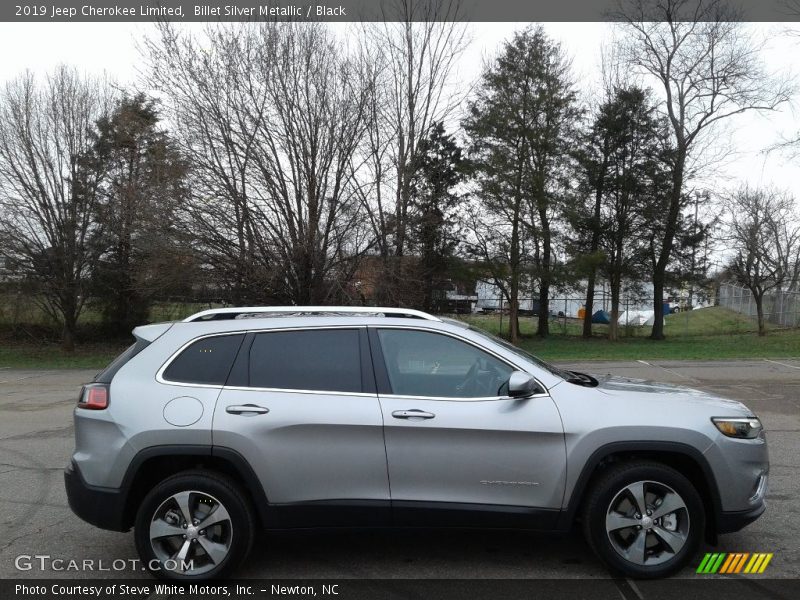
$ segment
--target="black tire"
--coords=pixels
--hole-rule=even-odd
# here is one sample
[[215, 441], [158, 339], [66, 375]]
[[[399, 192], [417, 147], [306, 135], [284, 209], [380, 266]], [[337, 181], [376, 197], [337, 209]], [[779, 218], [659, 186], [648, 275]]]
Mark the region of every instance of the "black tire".
[[[243, 561], [251, 549], [255, 524], [254, 513], [244, 492], [234, 481], [223, 475], [201, 469], [179, 473], [162, 481], [147, 494], [138, 509], [135, 521], [135, 542], [143, 566], [154, 575], [162, 579], [181, 581], [197, 581], [228, 577]], [[174, 569], [173, 564], [165, 564], [165, 557], [169, 557], [176, 548], [183, 547], [185, 540], [179, 535], [163, 536], [151, 542], [151, 526], [157, 521], [177, 530], [181, 528], [190, 533], [189, 557], [197, 568], [184, 572]], [[188, 503], [200, 517], [198, 525], [190, 530], [183, 526], [186, 522], [173, 496], [190, 491]], [[202, 527], [203, 520], [218, 512], [219, 506], [223, 507], [229, 517], [208, 528], [208, 533]], [[216, 560], [212, 560], [212, 553], [204, 551], [208, 544], [214, 544], [213, 548], [220, 550]], [[209, 506], [211, 512], [203, 514]]]
[[[617, 464], [608, 468], [593, 484], [585, 501], [582, 517], [585, 537], [594, 551], [612, 572], [626, 576], [644, 579], [666, 577], [676, 573], [694, 557], [703, 538], [705, 527], [705, 512], [701, 497], [690, 481], [674, 469], [657, 462], [638, 461]], [[654, 522], [647, 515], [636, 510], [637, 505], [628, 486], [636, 490], [641, 482], [648, 509], [654, 515], [659, 513], [658, 509], [669, 497], [671, 502], [682, 501], [683, 507], [660, 517]], [[609, 519], [621, 516], [624, 520], [616, 524], [636, 522], [637, 526], [614, 529], [606, 524], [613, 504], [615, 508]], [[644, 555], [635, 551], [641, 548], [639, 534], [644, 534]], [[670, 539], [679, 550], [673, 552], [665, 539]], [[633, 562], [637, 556], [642, 556], [643, 563]], [[680, 539], [684, 539], [682, 547], [677, 546]], [[676, 501], [672, 493], [678, 496]], [[627, 550], [627, 557], [622, 555]]]

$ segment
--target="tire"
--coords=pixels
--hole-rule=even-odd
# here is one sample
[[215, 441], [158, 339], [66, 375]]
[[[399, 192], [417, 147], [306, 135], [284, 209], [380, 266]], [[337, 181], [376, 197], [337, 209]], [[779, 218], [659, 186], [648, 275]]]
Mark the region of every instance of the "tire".
[[[613, 465], [594, 483], [584, 504], [583, 526], [586, 539], [599, 558], [614, 572], [626, 576], [643, 579], [665, 577], [676, 573], [695, 556], [705, 531], [705, 513], [702, 499], [693, 484], [677, 471], [660, 463], [647, 461], [637, 461]], [[645, 511], [640, 513], [641, 497], [644, 496]]]
[[[227, 477], [209, 471], [195, 470], [177, 474], [162, 481], [146, 495], [138, 509], [135, 521], [135, 543], [144, 567], [154, 575], [162, 579], [182, 581], [198, 581], [229, 576], [245, 559], [252, 545], [255, 522], [252, 509], [245, 494], [237, 484]], [[189, 524], [186, 513], [187, 507], [193, 522]], [[181, 568], [181, 557], [189, 568]]]

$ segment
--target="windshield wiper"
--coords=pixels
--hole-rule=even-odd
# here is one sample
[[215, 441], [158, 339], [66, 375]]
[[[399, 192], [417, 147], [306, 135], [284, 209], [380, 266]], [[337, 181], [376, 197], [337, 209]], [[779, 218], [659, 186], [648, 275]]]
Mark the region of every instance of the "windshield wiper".
[[600, 384], [595, 378], [590, 375], [583, 373], [575, 371], [566, 371], [570, 374], [575, 376], [573, 377], [568, 377], [566, 381], [573, 384], [582, 386], [587, 387], [596, 387]]

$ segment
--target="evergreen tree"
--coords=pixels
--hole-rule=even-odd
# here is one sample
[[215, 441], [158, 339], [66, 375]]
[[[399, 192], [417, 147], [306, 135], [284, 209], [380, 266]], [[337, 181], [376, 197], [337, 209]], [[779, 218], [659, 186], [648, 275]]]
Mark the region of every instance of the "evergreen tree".
[[570, 64], [559, 44], [549, 38], [541, 26], [532, 26], [515, 34], [504, 46], [499, 56], [485, 71], [463, 126], [470, 138], [477, 168], [475, 172], [481, 202], [482, 226], [493, 219], [500, 222], [491, 235], [491, 243], [481, 244], [483, 257], [495, 270], [494, 278], [504, 291], [509, 303], [511, 340], [515, 342], [519, 335], [518, 313], [520, 287], [527, 273], [539, 284], [538, 336], [547, 336], [549, 332], [549, 294], [557, 276], [554, 255], [555, 231], [550, 222], [560, 212], [571, 165], [569, 149], [574, 145], [574, 132], [581, 113], [570, 76]]
[[611, 321], [609, 329], [609, 339], [616, 340], [622, 287], [624, 279], [641, 281], [654, 266], [648, 268], [647, 257], [650, 246], [644, 243], [641, 232], [648, 230], [650, 222], [662, 222], [667, 211], [669, 186], [667, 131], [665, 123], [659, 118], [649, 93], [637, 86], [617, 90], [613, 98], [601, 108], [598, 125], [611, 139], [611, 151], [608, 163], [607, 186], [601, 226], [601, 246], [605, 255], [603, 269], [609, 281], [611, 296]]
[[159, 116], [155, 102], [140, 94], [133, 97], [123, 97], [109, 117], [100, 119], [97, 124], [98, 132], [91, 159], [104, 167], [105, 176], [101, 185], [96, 220], [102, 232], [95, 242], [100, 248], [101, 256], [92, 273], [93, 294], [100, 305], [106, 322], [114, 333], [122, 334], [129, 332], [131, 328], [146, 321], [152, 297], [172, 286], [185, 275], [187, 263], [184, 251], [178, 251], [182, 236], [175, 226], [176, 212], [185, 193], [184, 180], [188, 167], [165, 132], [159, 129]]
[[411, 236], [420, 256], [420, 272], [422, 284], [424, 310], [434, 310], [433, 293], [437, 283], [446, 277], [449, 261], [458, 243], [458, 231], [454, 213], [462, 198], [453, 190], [464, 178], [464, 162], [461, 149], [452, 136], [446, 133], [443, 123], [439, 122], [432, 126], [429, 136], [422, 141], [414, 167], [415, 176], [412, 181], [412, 203], [415, 213]]

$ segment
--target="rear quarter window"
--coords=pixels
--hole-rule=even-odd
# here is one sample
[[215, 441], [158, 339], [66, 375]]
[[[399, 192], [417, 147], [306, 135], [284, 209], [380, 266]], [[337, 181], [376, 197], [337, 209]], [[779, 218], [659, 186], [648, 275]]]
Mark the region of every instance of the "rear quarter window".
[[182, 351], [168, 366], [162, 374], [163, 380], [170, 382], [209, 385], [224, 385], [226, 381], [234, 360], [245, 334], [233, 334], [206, 337], [193, 342]]
[[105, 369], [96, 375], [93, 381], [97, 383], [103, 383], [110, 384], [113, 378], [120, 369], [135, 356], [150, 344], [149, 340], [139, 339], [130, 346], [113, 360]]

